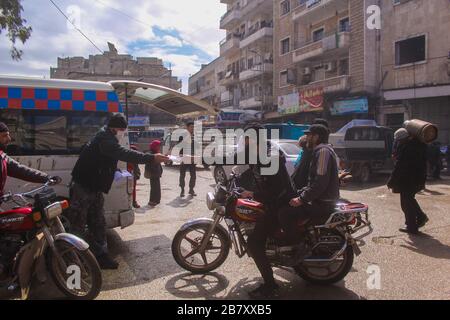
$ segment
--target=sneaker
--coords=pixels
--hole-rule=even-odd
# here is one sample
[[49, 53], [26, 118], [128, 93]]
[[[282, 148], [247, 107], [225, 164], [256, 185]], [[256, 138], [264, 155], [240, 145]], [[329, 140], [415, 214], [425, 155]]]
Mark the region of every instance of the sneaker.
[[181, 198], [185, 197], [185, 193], [184, 189], [182, 189], [180, 195]]
[[426, 215], [421, 219], [419, 219], [418, 224], [418, 228], [421, 228], [425, 226], [428, 221], [429, 223], [429, 219]]
[[140, 206], [136, 201], [134, 204], [133, 202], [133, 207], [136, 208], [140, 208]]
[[118, 269], [119, 263], [113, 259], [107, 254], [103, 254], [103, 255], [97, 257], [97, 260], [101, 269], [106, 270], [114, 270]]
[[274, 284], [262, 284], [257, 288], [247, 293], [251, 299], [257, 300], [273, 298], [277, 296], [279, 287], [276, 283], [272, 283]]
[[197, 195], [193, 189], [192, 188], [189, 192], [190, 195], [193, 196], [197, 196]]

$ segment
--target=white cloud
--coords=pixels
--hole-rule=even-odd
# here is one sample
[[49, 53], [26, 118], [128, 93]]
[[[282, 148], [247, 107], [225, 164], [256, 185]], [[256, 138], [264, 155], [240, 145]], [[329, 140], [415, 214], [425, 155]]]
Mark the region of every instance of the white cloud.
[[165, 44], [165, 45], [175, 47], [181, 47], [183, 46], [183, 42], [179, 39], [171, 36], [165, 36], [164, 35], [163, 40]]
[[[208, 63], [196, 55], [192, 54], [192, 50], [184, 55], [180, 52], [185, 45], [191, 46], [214, 58], [219, 54], [219, 42], [224, 36], [224, 31], [219, 30], [219, 18], [226, 10], [219, 0], [132, 0], [128, 1], [110, 0], [57, 0], [56, 2], [64, 12], [70, 7], [71, 18], [90, 39], [102, 50], [107, 50], [107, 42], [113, 42], [121, 53], [127, 53], [137, 56], [156, 56], [171, 64], [175, 75], [183, 78], [184, 92], [187, 88], [187, 77], [199, 70], [201, 63]], [[5, 34], [0, 36], [0, 73], [49, 76], [49, 66], [56, 66], [57, 57], [68, 56], [87, 56], [100, 53], [92, 44], [72, 28], [68, 28], [66, 19], [47, 1], [23, 0], [24, 11], [23, 16], [33, 28], [32, 36], [22, 48], [24, 52], [23, 60], [19, 62], [12, 61], [9, 56], [9, 42], [5, 41]], [[157, 37], [151, 27], [173, 31], [168, 35]], [[140, 43], [158, 43], [158, 49], [141, 48]], [[79, 17], [73, 7], [78, 5]], [[131, 43], [134, 50], [126, 52]], [[173, 49], [178, 49], [176, 54]]]

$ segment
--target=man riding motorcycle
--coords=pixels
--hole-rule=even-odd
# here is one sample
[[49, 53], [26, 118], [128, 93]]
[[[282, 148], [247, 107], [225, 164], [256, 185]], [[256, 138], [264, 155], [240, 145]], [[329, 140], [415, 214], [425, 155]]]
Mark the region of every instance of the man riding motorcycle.
[[[300, 262], [306, 252], [304, 246], [300, 245], [302, 235], [298, 234], [296, 224], [300, 218], [305, 219], [314, 218], [313, 221], [322, 221], [332, 213], [336, 202], [339, 198], [339, 183], [336, 156], [331, 147], [327, 143], [330, 131], [323, 125], [314, 125], [306, 132], [309, 148], [313, 149], [308, 185], [298, 192], [299, 197], [292, 197], [288, 204], [286, 200], [286, 196], [292, 195], [291, 183], [284, 164], [284, 159], [280, 157], [280, 168], [276, 175], [263, 177], [257, 184], [258, 191], [254, 193], [246, 191], [241, 194], [243, 198], [252, 197], [266, 205], [269, 213], [261, 218], [257, 223], [254, 233], [248, 239], [249, 250], [264, 280], [264, 284], [249, 293], [251, 298], [258, 299], [270, 297], [277, 293], [278, 286], [275, 281], [270, 263], [265, 253], [265, 246], [268, 235], [273, 231], [275, 226], [280, 223], [286, 235], [286, 245], [294, 248], [293, 265]], [[252, 169], [256, 181], [262, 165], [252, 165]]]
[[[276, 213], [278, 208], [288, 205], [289, 201], [295, 194], [295, 192], [285, 165], [285, 158], [281, 152], [279, 156], [273, 157], [271, 161], [278, 161], [278, 171], [272, 175], [262, 175], [261, 172], [266, 165], [261, 164], [258, 154], [256, 164], [249, 163], [250, 169], [253, 174], [255, 189], [254, 193], [246, 190], [240, 194], [242, 198], [252, 198], [263, 203], [267, 210], [268, 214], [261, 216], [257, 222], [254, 230], [248, 239], [248, 249], [263, 278], [264, 283], [256, 289], [248, 294], [253, 298], [272, 295], [278, 287], [274, 279], [273, 272], [265, 251], [266, 241], [270, 233], [274, 231], [277, 225], [277, 218]], [[258, 147], [252, 149], [259, 154], [259, 147], [268, 141], [252, 141], [248, 136], [245, 140], [245, 154], [251, 158], [250, 154], [251, 150], [250, 145], [256, 144]], [[256, 125], [245, 128], [246, 133], [249, 130], [255, 130], [258, 138], [257, 140], [261, 139], [259, 132], [263, 127]]]
[[331, 146], [327, 144], [329, 133], [328, 129], [322, 125], [313, 125], [306, 133], [308, 147], [313, 150], [309, 175], [308, 185], [298, 191], [298, 197], [292, 198], [288, 206], [280, 209], [278, 213], [279, 222], [282, 228], [285, 233], [285, 237], [289, 245], [298, 246], [293, 263], [295, 264], [299, 262], [305, 254], [305, 250], [302, 239], [303, 235], [298, 234], [296, 223], [300, 220], [304, 221], [309, 220], [316, 224], [324, 223], [334, 210], [336, 202], [340, 197], [339, 188], [340, 186], [337, 163], [337, 157]]
[[62, 179], [58, 177], [50, 177], [46, 173], [30, 168], [19, 163], [8, 156], [5, 152], [8, 145], [11, 141], [9, 130], [6, 124], [0, 121], [0, 156], [1, 160], [0, 171], [0, 196], [3, 195], [6, 182], [8, 176], [23, 180], [28, 182], [37, 183], [45, 183], [52, 179], [55, 183], [59, 183]]

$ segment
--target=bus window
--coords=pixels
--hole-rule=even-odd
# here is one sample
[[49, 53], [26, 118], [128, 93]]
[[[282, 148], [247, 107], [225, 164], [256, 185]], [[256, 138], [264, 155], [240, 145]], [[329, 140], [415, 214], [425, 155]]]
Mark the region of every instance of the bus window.
[[38, 110], [40, 111], [28, 110], [2, 110], [0, 113], [0, 121], [4, 122], [9, 128], [12, 141], [8, 148], [8, 152], [11, 156], [18, 155], [75, 155], [79, 153], [83, 145], [90, 140], [101, 127], [106, 124], [108, 113], [98, 112], [56, 111]]

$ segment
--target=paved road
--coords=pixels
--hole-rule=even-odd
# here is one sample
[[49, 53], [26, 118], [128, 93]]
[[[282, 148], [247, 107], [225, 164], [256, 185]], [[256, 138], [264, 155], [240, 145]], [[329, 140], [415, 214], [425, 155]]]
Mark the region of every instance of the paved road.
[[[423, 230], [423, 235], [411, 237], [400, 233], [398, 229], [404, 221], [399, 205], [399, 195], [390, 194], [384, 185], [386, 177], [381, 176], [377, 182], [366, 186], [352, 185], [341, 192], [344, 197], [369, 204], [371, 218], [375, 231], [361, 243], [362, 255], [355, 259], [354, 267], [344, 281], [332, 286], [322, 287], [308, 284], [292, 273], [275, 268], [276, 279], [282, 284], [281, 299], [450, 299], [450, 293], [450, 218], [450, 180], [429, 184], [427, 191], [417, 197], [431, 221]], [[171, 240], [179, 227], [189, 219], [211, 215], [205, 204], [205, 193], [213, 187], [213, 180], [209, 171], [202, 170], [198, 173], [197, 186], [198, 197], [179, 199], [177, 168], [166, 168], [162, 182], [163, 201], [156, 209], [145, 207], [137, 211], [136, 223], [127, 229], [109, 231], [110, 250], [120, 263], [119, 271], [103, 271], [104, 287], [98, 299], [247, 299], [247, 291], [255, 287], [260, 280], [258, 271], [250, 258], [246, 257], [239, 259], [232, 251], [223, 266], [207, 276], [192, 275], [181, 269], [174, 261], [171, 254]], [[379, 269], [381, 274], [380, 289], [367, 287], [368, 271]], [[138, 189], [139, 203], [148, 203], [149, 185], [144, 179], [139, 182]], [[53, 298], [59, 295], [46, 287], [35, 290], [34, 298]]]

